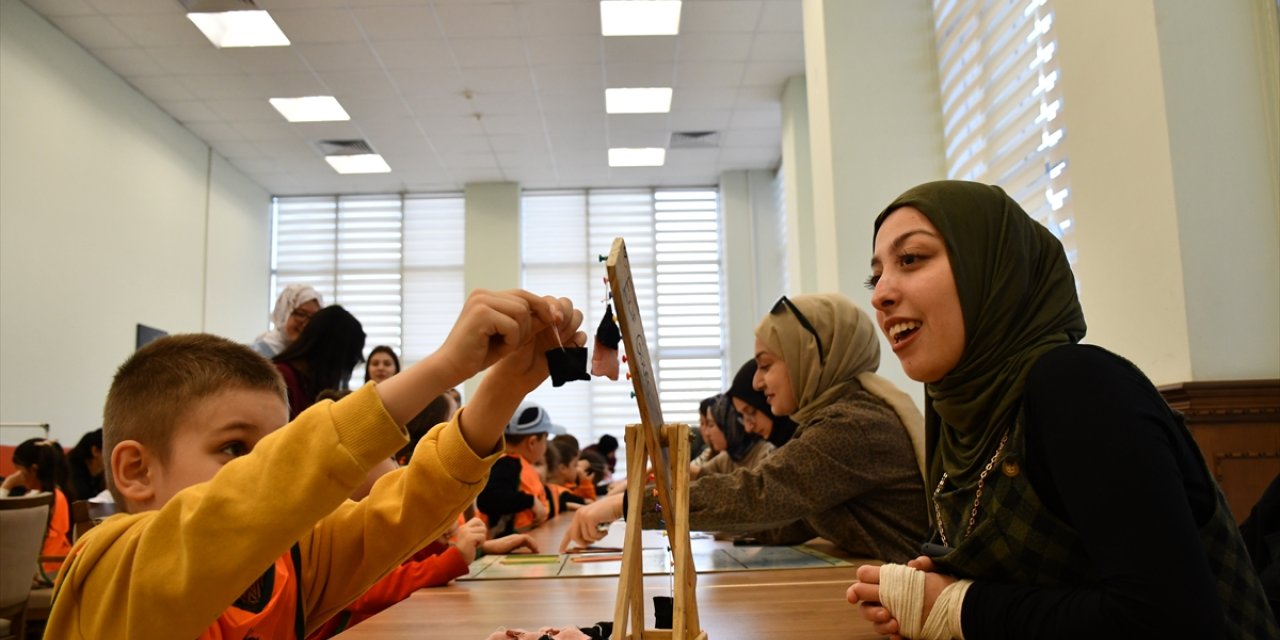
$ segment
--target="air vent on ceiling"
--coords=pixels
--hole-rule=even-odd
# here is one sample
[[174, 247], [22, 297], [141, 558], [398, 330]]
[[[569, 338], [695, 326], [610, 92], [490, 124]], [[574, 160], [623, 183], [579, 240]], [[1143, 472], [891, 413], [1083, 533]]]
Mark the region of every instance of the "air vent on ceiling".
[[339, 155], [362, 155], [375, 153], [367, 141], [360, 139], [352, 139], [348, 140], [325, 140], [317, 141], [316, 145], [324, 156]]
[[720, 140], [720, 133], [716, 131], [687, 131], [683, 132], [675, 132], [671, 133], [669, 148], [677, 149], [678, 148], [690, 149], [703, 148], [718, 148]]

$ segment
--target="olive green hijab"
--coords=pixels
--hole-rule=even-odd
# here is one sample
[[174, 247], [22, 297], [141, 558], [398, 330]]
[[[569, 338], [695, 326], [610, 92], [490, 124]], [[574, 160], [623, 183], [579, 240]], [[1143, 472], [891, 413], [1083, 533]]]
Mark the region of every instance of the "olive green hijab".
[[914, 187], [896, 199], [876, 218], [875, 231], [893, 211], [909, 205], [923, 213], [940, 232], [946, 247], [963, 315], [966, 343], [959, 363], [940, 380], [926, 385], [926, 423], [930, 436], [938, 439], [930, 454], [934, 479], [944, 471], [962, 485], [974, 480], [995, 450], [996, 444], [1017, 418], [1026, 377], [1038, 358], [1053, 347], [1078, 342], [1087, 331], [1071, 270], [1061, 243], [1042, 225], [1028, 216], [1022, 208], [999, 187], [960, 181], [936, 181]]
[[[781, 300], [756, 328], [755, 335], [786, 364], [798, 409], [790, 416], [798, 425], [804, 425], [821, 409], [862, 389], [882, 399], [895, 411], [911, 439], [923, 475], [924, 468], [924, 422], [919, 410], [909, 396], [876, 373], [880, 362], [880, 346], [874, 321], [848, 298], [839, 294], [806, 294], [789, 298], [795, 309], [788, 308]], [[796, 309], [813, 328], [812, 334], [797, 318]], [[821, 355], [817, 346], [820, 338]]]

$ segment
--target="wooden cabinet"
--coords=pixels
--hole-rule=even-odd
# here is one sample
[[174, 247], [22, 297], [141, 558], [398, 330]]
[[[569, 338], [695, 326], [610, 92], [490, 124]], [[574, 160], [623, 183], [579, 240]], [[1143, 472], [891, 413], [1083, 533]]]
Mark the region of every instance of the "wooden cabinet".
[[1240, 380], [1178, 383], [1159, 387], [1167, 402], [1185, 415], [1188, 426], [1208, 465], [1224, 492], [1237, 522], [1244, 520], [1265, 489], [1280, 473], [1280, 380]]

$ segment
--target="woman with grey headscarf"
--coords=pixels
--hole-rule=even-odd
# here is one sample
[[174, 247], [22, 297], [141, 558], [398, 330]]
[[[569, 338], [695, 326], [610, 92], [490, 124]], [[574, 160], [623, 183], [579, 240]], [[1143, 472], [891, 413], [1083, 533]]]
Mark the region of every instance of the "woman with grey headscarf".
[[251, 345], [254, 350], [270, 359], [281, 352], [298, 337], [313, 315], [323, 307], [323, 296], [309, 285], [290, 284], [280, 293], [271, 316], [274, 329], [259, 335]]
[[[754, 387], [764, 393], [774, 415], [791, 416], [798, 425], [791, 440], [768, 455], [754, 468], [699, 478], [689, 485], [689, 526], [695, 530], [749, 532], [766, 544], [800, 544], [814, 537], [823, 537], [855, 556], [895, 561], [914, 558], [929, 523], [923, 479], [923, 417], [908, 396], [875, 372], [881, 360], [874, 322], [847, 298], [836, 293], [782, 297], [756, 328]], [[561, 546], [590, 544], [604, 535], [598, 525], [618, 519], [624, 512], [622, 495], [605, 497], [578, 510]], [[654, 509], [655, 498], [645, 495], [644, 528], [657, 528], [661, 514]]]

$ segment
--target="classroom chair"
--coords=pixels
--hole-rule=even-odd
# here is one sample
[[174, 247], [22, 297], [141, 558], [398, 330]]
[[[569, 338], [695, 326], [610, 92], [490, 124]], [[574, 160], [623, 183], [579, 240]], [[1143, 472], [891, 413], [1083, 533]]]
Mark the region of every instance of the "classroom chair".
[[32, 496], [0, 499], [0, 582], [0, 640], [24, 637], [27, 609], [32, 587], [32, 580], [39, 563], [40, 550], [48, 525], [49, 512], [54, 498], [53, 494], [46, 493]]

